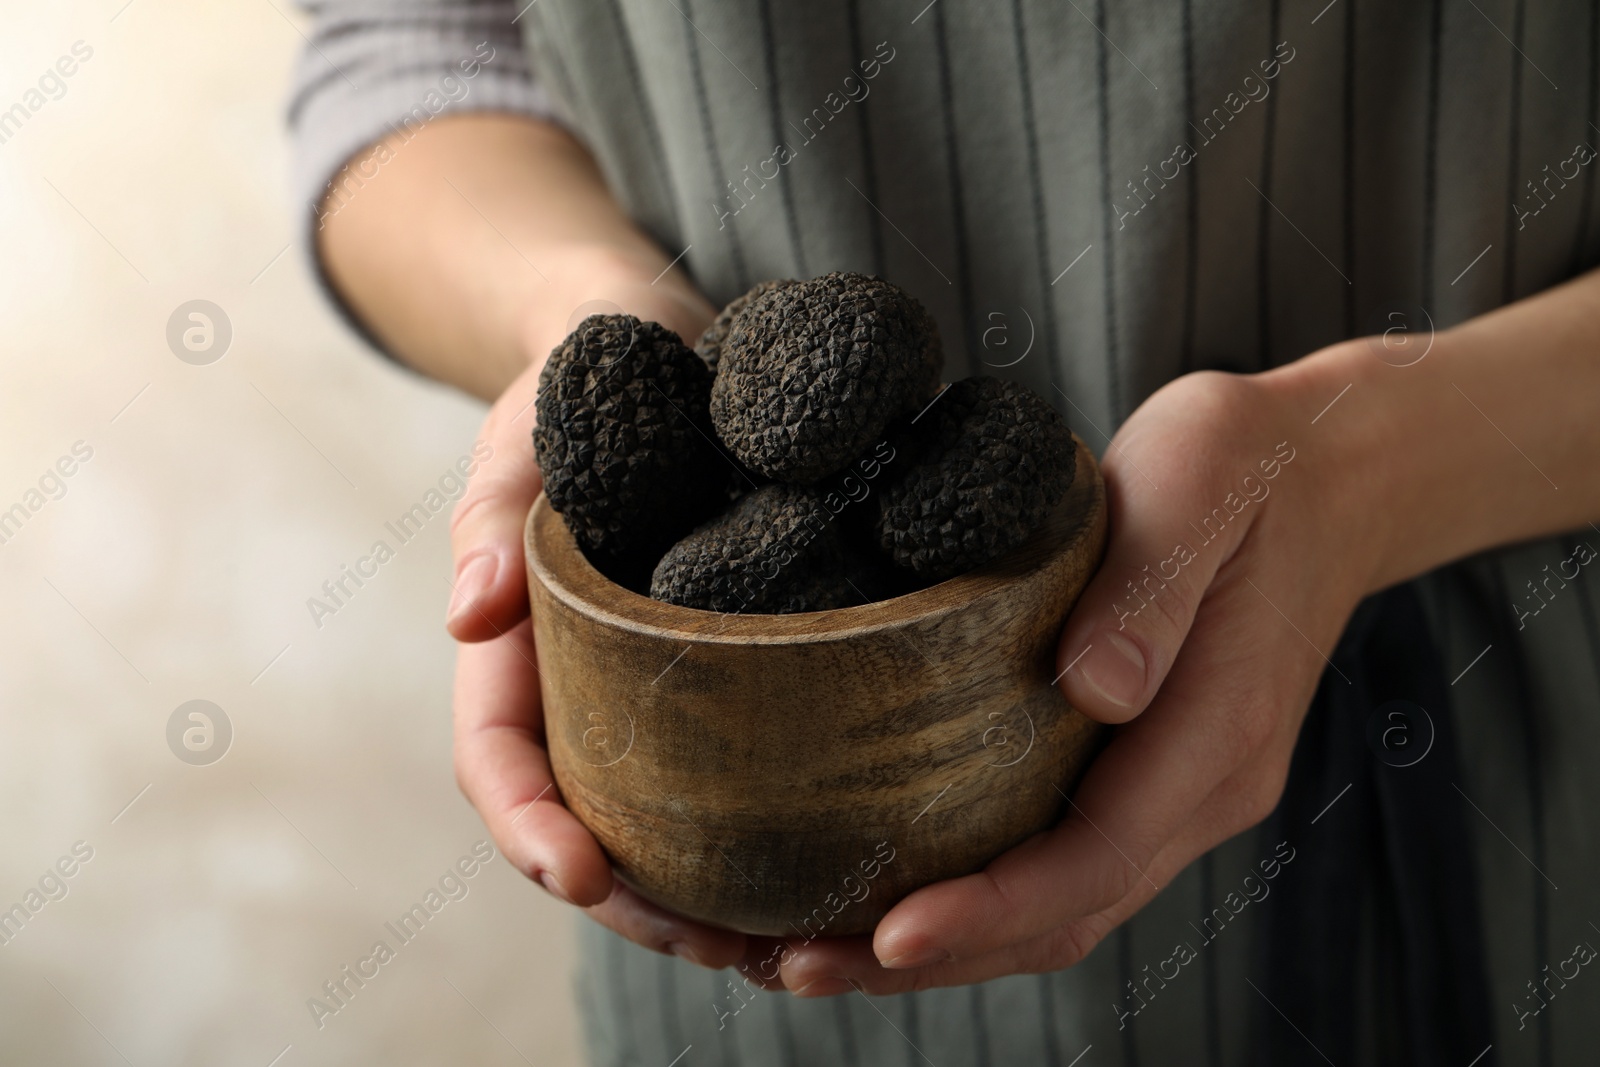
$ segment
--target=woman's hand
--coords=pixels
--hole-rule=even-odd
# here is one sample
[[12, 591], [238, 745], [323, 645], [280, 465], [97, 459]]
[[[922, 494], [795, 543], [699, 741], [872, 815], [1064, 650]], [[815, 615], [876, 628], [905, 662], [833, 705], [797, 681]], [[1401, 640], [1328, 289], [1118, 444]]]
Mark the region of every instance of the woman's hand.
[[685, 920], [646, 903], [616, 882], [597, 842], [561, 804], [545, 749], [522, 544], [522, 527], [541, 484], [530, 441], [539, 373], [548, 354], [585, 314], [622, 311], [666, 325], [692, 344], [715, 312], [665, 253], [622, 212], [585, 147], [558, 125], [489, 111], [447, 116], [376, 145], [332, 184], [340, 193], [322, 206], [319, 248], [330, 279], [347, 304], [394, 356], [430, 375], [494, 402], [480, 436], [488, 450], [455, 511], [451, 532], [456, 565], [447, 626], [460, 645], [455, 690], [455, 761], [458, 780], [508, 859], [554, 894], [587, 909], [593, 917], [641, 944], [717, 967], [738, 959], [746, 939]]
[[652, 280], [665, 264], [624, 255], [572, 250], [550, 274], [552, 291], [542, 293], [522, 333], [529, 364], [492, 406], [480, 437], [493, 451], [473, 477], [451, 520], [456, 570], [446, 626], [460, 644], [455, 685], [455, 765], [459, 784], [481, 815], [504, 856], [557, 897], [584, 908], [591, 917], [641, 945], [710, 966], [726, 966], [742, 956], [744, 936], [703, 926], [646, 902], [613, 878], [608, 860], [593, 837], [564, 806], [554, 786], [545, 744], [522, 540], [524, 522], [541, 485], [531, 440], [539, 373], [545, 358], [583, 314], [622, 311], [669, 326], [691, 343], [711, 320], [714, 311], [679, 273]]
[[1264, 818], [1277, 806], [1300, 725], [1332, 648], [1361, 597], [1483, 549], [1586, 526], [1600, 519], [1600, 421], [1593, 410], [1600, 383], [1593, 338], [1600, 333], [1600, 272], [1594, 272], [1436, 335], [1396, 333], [1345, 342], [1268, 373], [1247, 377], [1207, 373], [1188, 375], [1157, 392], [1126, 421], [1103, 457], [1112, 528], [1107, 557], [1064, 625], [1058, 660], [1064, 694], [1084, 714], [1117, 727], [1112, 741], [1087, 772], [1062, 823], [998, 857], [982, 873], [925, 887], [899, 902], [868, 937], [791, 944], [780, 974], [788, 989], [821, 996], [857, 987], [876, 994], [975, 982], [1006, 974], [1060, 969], [1076, 963], [1199, 855]]
[[[1081, 784], [1071, 816], [973, 876], [927, 887], [903, 900], [867, 939], [795, 946], [781, 972], [789, 989], [892, 991], [1071, 965], [1203, 850], [1261, 818], [1273, 805], [1322, 660], [1361, 595], [1492, 545], [1566, 530], [1600, 519], [1600, 428], [1592, 398], [1600, 394], [1600, 271], [1480, 317], [1437, 338], [1440, 351], [1422, 361], [1388, 360], [1356, 340], [1255, 378], [1192, 374], [1157, 393], [1124, 426], [1104, 457], [1114, 532], [1106, 564], [1067, 622], [1061, 651], [1066, 695], [1092, 717], [1124, 726]], [[545, 753], [521, 548], [521, 526], [539, 485], [529, 442], [539, 366], [583, 303], [601, 299], [694, 338], [713, 312], [610, 195], [588, 151], [561, 128], [535, 120], [485, 112], [443, 118], [373, 148], [387, 158], [376, 178], [336, 176], [339, 190], [356, 189], [322, 214], [319, 247], [330, 279], [356, 315], [397, 356], [423, 372], [495, 401], [482, 435], [494, 453], [473, 478], [452, 524], [457, 571], [448, 627], [462, 644], [456, 686], [457, 776], [508, 858], [633, 940], [715, 965], [732, 962], [744, 948], [765, 962], [773, 944], [703, 927], [649, 906], [614, 883], [602, 851], [555, 797]], [[1127, 598], [1153, 573], [1163, 581]]]
[[980, 873], [927, 887], [899, 902], [872, 936], [796, 944], [781, 973], [787, 988], [823, 996], [859, 987], [870, 993], [890, 993], [1070, 967], [1203, 852], [1262, 820], [1277, 805], [1301, 722], [1333, 646], [1357, 603], [1374, 584], [1389, 517], [1349, 447], [1355, 404], [1312, 422], [1346, 382], [1351, 361], [1377, 362], [1360, 342], [1306, 361], [1294, 370], [1248, 377], [1206, 372], [1180, 378], [1153, 395], [1125, 424], [1104, 454], [1111, 534], [1106, 559], [1066, 622], [1059, 649], [1060, 685], [1075, 708], [1119, 730], [1083, 778], [1064, 821], [1001, 856]]

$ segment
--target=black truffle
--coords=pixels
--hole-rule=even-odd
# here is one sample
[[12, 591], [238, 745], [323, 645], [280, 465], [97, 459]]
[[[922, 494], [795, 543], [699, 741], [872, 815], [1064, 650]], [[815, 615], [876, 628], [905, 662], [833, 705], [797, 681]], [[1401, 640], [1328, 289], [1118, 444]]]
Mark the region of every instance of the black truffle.
[[935, 391], [942, 360], [936, 327], [921, 303], [888, 282], [862, 275], [836, 272], [812, 280], [774, 287], [756, 297], [732, 322], [721, 350], [710, 413], [723, 442], [751, 469], [780, 481], [810, 485], [843, 467], [883, 438], [885, 428], [896, 418], [920, 408]]
[[708, 413], [711, 372], [673, 331], [626, 315], [595, 315], [587, 318], [553, 351], [540, 376], [534, 444], [547, 496], [592, 561], [611, 574], [646, 572], [660, 551], [709, 515], [723, 502], [730, 463], [714, 444]]
[[952, 384], [900, 439], [911, 454], [911, 466], [880, 493], [876, 527], [878, 541], [896, 563], [927, 579], [942, 580], [989, 562], [1023, 543], [1045, 519], [1071, 486], [1076, 468], [1075, 442], [1061, 417], [1047, 402], [1021, 384], [977, 376]]
[[867, 559], [846, 549], [833, 515], [817, 492], [798, 486], [767, 485], [746, 495], [729, 512], [703, 525], [670, 549], [656, 567], [650, 589], [652, 598], [690, 607], [726, 613], [781, 614], [824, 610], [863, 603], [883, 583], [871, 574]]
[[795, 283], [791, 280], [769, 280], [758, 284], [728, 304], [701, 336], [696, 346], [696, 352], [715, 373], [719, 365], [722, 348], [734, 320], [741, 313], [757, 298], [770, 290]]

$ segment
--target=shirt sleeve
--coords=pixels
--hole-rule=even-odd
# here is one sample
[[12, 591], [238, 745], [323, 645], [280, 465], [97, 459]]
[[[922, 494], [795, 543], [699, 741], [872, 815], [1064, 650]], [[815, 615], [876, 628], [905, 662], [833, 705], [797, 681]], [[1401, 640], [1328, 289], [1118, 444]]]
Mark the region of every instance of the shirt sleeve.
[[340, 169], [368, 147], [396, 132], [416, 129], [445, 113], [499, 111], [552, 118], [551, 103], [530, 72], [518, 23], [521, 0], [301, 0], [311, 20], [295, 67], [288, 113], [291, 142], [291, 188], [302, 246], [325, 290], [333, 297], [316, 255], [315, 234], [325, 212], [336, 212], [345, 198], [359, 193], [359, 173], [331, 186]]

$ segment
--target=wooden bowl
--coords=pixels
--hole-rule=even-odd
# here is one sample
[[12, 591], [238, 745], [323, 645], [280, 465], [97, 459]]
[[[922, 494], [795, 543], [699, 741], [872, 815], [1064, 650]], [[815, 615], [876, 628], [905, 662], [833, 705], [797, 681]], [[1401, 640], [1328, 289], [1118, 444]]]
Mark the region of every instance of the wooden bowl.
[[1043, 529], [1021, 548], [990, 565], [915, 593], [858, 607], [794, 615], [726, 615], [657, 602], [614, 584], [591, 567], [543, 495], [528, 515], [526, 545], [546, 735], [556, 782], [565, 803], [606, 849], [620, 877], [642, 895], [680, 914], [746, 933], [808, 937], [868, 932], [901, 897], [924, 884], [976, 872], [995, 856], [1058, 821], [1071, 788], [1098, 746], [1099, 727], [1069, 706], [1053, 683], [1059, 626], [1102, 558], [1107, 524], [1104, 486], [1091, 452], [1078, 440], [1074, 486]]

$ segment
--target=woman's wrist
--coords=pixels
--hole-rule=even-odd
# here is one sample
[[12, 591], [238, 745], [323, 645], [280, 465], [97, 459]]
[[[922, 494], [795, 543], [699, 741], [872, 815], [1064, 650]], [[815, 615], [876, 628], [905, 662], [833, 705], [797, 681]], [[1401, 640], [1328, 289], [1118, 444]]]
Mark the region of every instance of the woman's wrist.
[[553, 265], [546, 282], [529, 291], [519, 332], [527, 366], [537, 373], [551, 352], [583, 317], [592, 314], [628, 314], [667, 326], [692, 346], [717, 311], [691, 284], [685, 274], [658, 249], [642, 240], [635, 244], [563, 244], [542, 249], [542, 260]]
[[1600, 393], [1600, 362], [1575, 347], [1587, 344], [1582, 334], [1563, 330], [1564, 314], [1578, 309], [1557, 302], [1544, 309], [1515, 306], [1444, 332], [1355, 339], [1337, 344], [1261, 377], [1286, 404], [1305, 413], [1307, 454], [1315, 457], [1318, 507], [1361, 561], [1369, 593], [1489, 548], [1578, 527], [1600, 515], [1600, 484], [1592, 458], [1600, 440], [1593, 408]]

